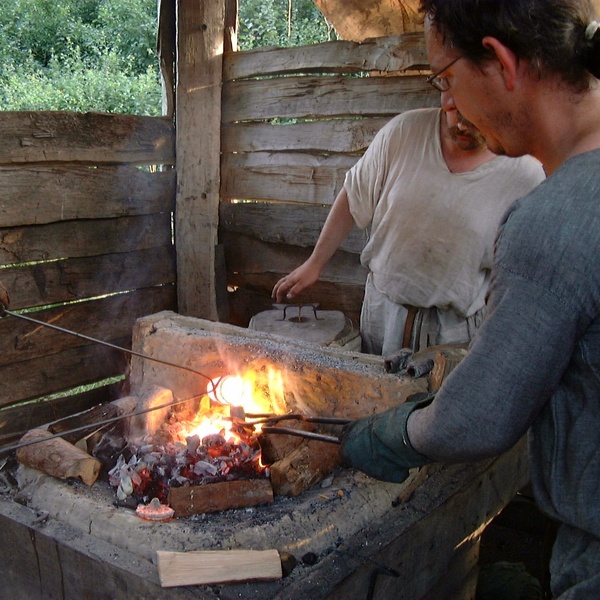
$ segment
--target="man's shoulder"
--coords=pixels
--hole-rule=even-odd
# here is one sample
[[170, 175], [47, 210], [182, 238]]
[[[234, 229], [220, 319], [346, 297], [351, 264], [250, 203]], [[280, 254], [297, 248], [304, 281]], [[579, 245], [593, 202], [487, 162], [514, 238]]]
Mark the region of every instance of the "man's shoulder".
[[435, 108], [422, 108], [409, 110], [401, 113], [392, 118], [388, 123], [389, 128], [399, 128], [405, 125], [411, 126], [414, 124], [421, 124], [425, 122], [433, 123], [437, 123], [441, 109], [433, 107]]
[[545, 175], [543, 167], [539, 161], [530, 155], [525, 155], [516, 158], [503, 156], [499, 156], [493, 162], [494, 171], [508, 173], [513, 178], [524, 178], [538, 184], [545, 179]]

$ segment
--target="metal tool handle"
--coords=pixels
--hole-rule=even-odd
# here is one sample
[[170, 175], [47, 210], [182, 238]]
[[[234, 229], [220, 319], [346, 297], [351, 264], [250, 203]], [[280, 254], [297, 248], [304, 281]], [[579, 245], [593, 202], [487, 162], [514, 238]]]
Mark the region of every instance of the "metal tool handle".
[[271, 434], [283, 434], [296, 436], [334, 444], [340, 444], [341, 442], [340, 438], [334, 436], [315, 433], [292, 428], [280, 427], [271, 427], [267, 426], [262, 428], [262, 433]]

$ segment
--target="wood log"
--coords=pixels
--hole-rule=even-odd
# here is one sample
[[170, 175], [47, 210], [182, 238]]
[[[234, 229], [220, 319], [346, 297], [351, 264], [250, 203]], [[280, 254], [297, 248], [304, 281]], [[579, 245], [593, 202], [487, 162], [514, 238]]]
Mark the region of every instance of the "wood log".
[[335, 468], [341, 465], [341, 458], [339, 454], [339, 446], [312, 440], [304, 440], [302, 444], [283, 459], [271, 465], [270, 470], [271, 482], [275, 495], [296, 496], [308, 489], [331, 473]]
[[[276, 434], [277, 435], [259, 434], [258, 439], [261, 450], [261, 463], [264, 465], [270, 465], [284, 458], [303, 443], [303, 439], [299, 436]], [[316, 427], [314, 423], [295, 420], [284, 420], [277, 423], [277, 426], [302, 430], [303, 431], [314, 431]]]
[[244, 508], [273, 502], [273, 490], [268, 479], [253, 479], [251, 480], [238, 480], [195, 486], [190, 486], [175, 488], [171, 488], [168, 498], [168, 503], [175, 511], [174, 517], [183, 517], [195, 514], [209, 513], [236, 508]]
[[460, 363], [467, 353], [466, 349], [459, 347], [445, 349], [445, 350], [436, 353], [434, 360], [434, 366], [429, 376], [430, 384], [430, 391], [435, 392], [440, 389], [443, 382], [456, 366]]
[[158, 570], [161, 586], [166, 587], [247, 581], [265, 581], [281, 579], [282, 575], [281, 559], [277, 550], [264, 550], [260, 551], [244, 550], [229, 550], [225, 551], [195, 551], [185, 552], [157, 551]]
[[[16, 456], [19, 463], [60, 479], [75, 478], [81, 479], [86, 485], [91, 486], [96, 480], [101, 470], [101, 462], [59, 437], [57, 437], [19, 448], [16, 452]], [[20, 443], [49, 438], [53, 435], [46, 430], [38, 429], [33, 429], [21, 438]]]

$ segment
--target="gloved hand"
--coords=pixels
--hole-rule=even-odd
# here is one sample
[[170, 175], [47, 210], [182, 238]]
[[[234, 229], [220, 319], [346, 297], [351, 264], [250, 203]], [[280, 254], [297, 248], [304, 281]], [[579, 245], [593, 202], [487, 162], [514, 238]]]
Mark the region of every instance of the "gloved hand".
[[409, 415], [415, 410], [427, 406], [433, 399], [433, 394], [418, 401], [408, 401], [385, 412], [358, 420], [346, 427], [341, 438], [340, 453], [345, 464], [358, 469], [376, 479], [398, 483], [403, 482], [409, 476], [409, 469], [422, 466], [432, 461], [414, 449], [410, 443], [407, 432], [407, 423]]

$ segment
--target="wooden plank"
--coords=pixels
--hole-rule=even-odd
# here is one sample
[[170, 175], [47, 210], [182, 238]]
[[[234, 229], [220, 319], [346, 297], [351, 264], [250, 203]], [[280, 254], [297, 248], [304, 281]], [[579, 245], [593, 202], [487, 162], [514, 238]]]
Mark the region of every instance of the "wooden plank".
[[222, 157], [222, 168], [221, 197], [229, 199], [264, 199], [323, 204], [331, 204], [341, 189], [347, 172], [358, 160], [357, 156], [336, 155], [326, 156], [297, 153], [267, 153], [257, 152], [248, 154], [230, 154]]
[[156, 565], [114, 545], [53, 519], [41, 520], [38, 512], [17, 503], [3, 495], [0, 499], [0, 528], [2, 532], [2, 545], [0, 549], [0, 574], [3, 597], [18, 600], [81, 600], [85, 599], [104, 600], [138, 600], [154, 598], [162, 600], [214, 600], [216, 594], [208, 588], [180, 588], [164, 589], [160, 587]]
[[411, 33], [399, 36], [379, 37], [359, 43], [344, 41], [337, 41], [291, 48], [265, 48], [226, 55], [224, 61], [224, 81], [260, 76], [318, 72], [354, 73], [368, 71], [394, 72], [403, 70], [428, 68], [423, 33]]
[[89, 409], [101, 403], [107, 402], [110, 398], [110, 392], [115, 386], [111, 384], [80, 393], [53, 399], [22, 403], [10, 406], [3, 406], [0, 410], [0, 444], [4, 445], [4, 440], [17, 440], [28, 430]]
[[264, 581], [277, 580], [282, 577], [282, 569], [280, 557], [277, 550], [244, 550], [175, 552], [158, 550], [157, 555], [159, 575], [162, 587], [170, 587], [190, 585], [201, 585], [213, 583], [239, 582], [260, 580]]
[[[343, 549], [346, 556], [353, 556], [358, 559], [340, 565], [339, 555], [334, 552], [324, 557], [312, 568], [311, 577], [290, 582], [286, 589], [287, 598], [326, 598], [330, 600], [342, 600], [367, 597], [374, 562], [399, 572], [399, 577], [378, 577], [374, 598], [388, 598], [407, 600], [445, 598], [439, 595], [426, 596], [433, 584], [440, 582], [452, 566], [459, 567], [463, 548], [479, 536], [489, 521], [508, 503], [527, 481], [527, 457], [525, 445], [519, 442], [512, 450], [494, 460], [468, 465], [454, 465], [430, 470], [428, 480], [414, 491], [410, 501], [371, 523], [354, 538], [345, 540]], [[467, 569], [470, 565], [468, 555], [464, 564]], [[333, 572], [337, 573], [334, 581], [330, 578]], [[461, 596], [463, 600], [473, 596]]]
[[[60, 352], [0, 366], [0, 406], [9, 405], [31, 399], [49, 395], [80, 386], [90, 384], [111, 377], [128, 373], [129, 357], [125, 353], [97, 344], [92, 344], [64, 350]], [[10, 413], [4, 414], [0, 412], [0, 430], [15, 418], [19, 424], [23, 421], [25, 427], [36, 426], [59, 417], [52, 417], [32, 423], [29, 407], [24, 407], [24, 417], [15, 417]], [[131, 333], [129, 336], [110, 341], [118, 346], [129, 348], [131, 344]]]
[[0, 222], [4, 227], [46, 223], [66, 220], [126, 216], [172, 211], [174, 207], [175, 189], [175, 170], [161, 171], [151, 173], [128, 165], [91, 167], [73, 165], [69, 167], [0, 167]]
[[111, 254], [89, 257], [68, 259], [15, 267], [8, 267], [2, 270], [2, 282], [10, 292], [12, 306], [16, 308], [32, 307], [71, 301], [105, 294], [174, 283], [176, 278], [174, 249], [172, 245], [125, 253]]
[[170, 213], [108, 219], [69, 221], [31, 227], [0, 228], [0, 265], [48, 260], [91, 256], [108, 253], [119, 253], [171, 245], [171, 217]]
[[158, 165], [175, 163], [173, 121], [167, 117], [149, 117], [120, 114], [63, 112], [59, 111], [3, 112], [0, 122], [0, 164], [47, 162], [68, 162], [94, 164], [125, 163]]
[[363, 119], [338, 119], [311, 121], [284, 125], [265, 123], [245, 123], [225, 124], [222, 128], [222, 149], [223, 153], [269, 151], [290, 152], [294, 151], [334, 153], [360, 153], [364, 152], [379, 129], [388, 122], [390, 118], [365, 118]]
[[[245, 274], [260, 274], [269, 273], [286, 274], [306, 260], [312, 250], [297, 247], [266, 243], [247, 236], [240, 235], [230, 236], [226, 235], [223, 241], [225, 248], [228, 273]], [[341, 251], [337, 251], [322, 272], [322, 279], [330, 282], [363, 285], [366, 280], [366, 269], [361, 266], [358, 255]]]
[[392, 116], [407, 110], [439, 105], [440, 93], [427, 84], [424, 76], [401, 75], [390, 77], [349, 77], [339, 76], [270, 78], [257, 80], [243, 80], [226, 83], [223, 87], [223, 123], [251, 120], [265, 120], [277, 118], [318, 118], [328, 116]]
[[178, 293], [179, 309], [182, 314], [216, 320], [218, 316], [215, 286], [215, 247], [217, 242], [218, 211], [220, 179], [220, 159], [221, 86], [225, 9], [225, 0], [206, 2], [199, 0], [177, 0], [176, 8], [177, 38], [176, 140], [177, 156], [176, 238], [178, 266]]
[[[235, 234], [246, 235], [266, 242], [279, 243], [312, 248], [315, 244], [319, 236], [323, 225], [329, 213], [330, 206], [310, 205], [295, 203], [255, 202], [222, 202], [220, 206], [220, 235]], [[367, 240], [365, 232], [354, 227], [347, 238], [341, 244], [339, 249], [352, 253], [360, 254]]]
[[[105, 341], [123, 338], [131, 335], [134, 322], [139, 317], [157, 312], [175, 306], [174, 291], [172, 286], [162, 286], [89, 301], [71, 304], [34, 312], [32, 318]], [[56, 369], [60, 368], [60, 351], [86, 346], [89, 342], [68, 334], [56, 331], [43, 326], [37, 326], [16, 317], [9, 316], [0, 320], [0, 339], [2, 343], [0, 354], [0, 365], [7, 365], [43, 356], [57, 354]]]

